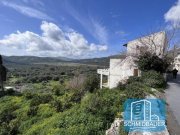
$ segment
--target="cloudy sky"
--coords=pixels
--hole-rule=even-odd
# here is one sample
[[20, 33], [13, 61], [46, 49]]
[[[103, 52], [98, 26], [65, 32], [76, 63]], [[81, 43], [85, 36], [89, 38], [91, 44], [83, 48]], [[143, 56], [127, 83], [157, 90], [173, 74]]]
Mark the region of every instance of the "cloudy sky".
[[7, 55], [24, 55], [45, 56], [56, 57], [60, 56], [72, 58], [86, 58], [107, 56], [120, 53], [124, 49], [122, 45], [129, 41], [147, 33], [152, 29], [165, 28], [172, 24], [176, 24], [180, 19], [180, 0], [128, 0], [0, 0], [0, 54]]

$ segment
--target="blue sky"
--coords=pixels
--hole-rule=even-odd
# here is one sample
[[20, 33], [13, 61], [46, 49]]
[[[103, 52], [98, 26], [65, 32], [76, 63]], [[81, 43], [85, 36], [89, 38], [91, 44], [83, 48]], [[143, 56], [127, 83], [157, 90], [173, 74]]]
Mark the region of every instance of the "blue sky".
[[167, 27], [171, 23], [176, 23], [180, 18], [180, 1], [174, 0], [101, 0], [0, 0], [0, 53], [4, 55], [24, 55], [47, 56], [52, 56], [54, 57], [59, 56], [75, 58], [101, 57], [120, 53], [124, 49], [122, 45], [127, 42], [145, 34], [152, 30], [156, 31]]

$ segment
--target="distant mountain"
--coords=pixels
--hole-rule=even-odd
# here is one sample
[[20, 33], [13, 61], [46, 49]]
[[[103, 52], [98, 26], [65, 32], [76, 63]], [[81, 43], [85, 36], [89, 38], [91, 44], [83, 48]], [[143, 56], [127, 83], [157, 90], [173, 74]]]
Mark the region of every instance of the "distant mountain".
[[74, 60], [73, 62], [85, 64], [99, 65], [109, 67], [109, 65], [110, 59], [115, 58], [119, 58], [123, 59], [127, 56], [125, 55], [113, 55], [111, 56], [99, 58], [86, 59]]
[[27, 64], [42, 63], [48, 63], [63, 62], [70, 61], [70, 59], [63, 58], [57, 57], [59, 58], [48, 57], [44, 57], [28, 56], [3, 56], [3, 60], [5, 64]]
[[71, 59], [63, 57], [45, 57], [29, 56], [3, 56], [3, 60], [6, 65], [23, 65], [36, 64], [53, 63], [53, 64], [56, 63], [62, 63], [60, 62], [66, 63], [64, 62], [69, 63], [77, 63], [81, 64], [98, 65], [107, 67], [109, 66], [109, 62], [111, 58], [125, 58], [125, 55], [114, 55], [112, 56], [104, 57], [100, 58], [84, 59], [78, 59], [80, 60], [75, 59]]

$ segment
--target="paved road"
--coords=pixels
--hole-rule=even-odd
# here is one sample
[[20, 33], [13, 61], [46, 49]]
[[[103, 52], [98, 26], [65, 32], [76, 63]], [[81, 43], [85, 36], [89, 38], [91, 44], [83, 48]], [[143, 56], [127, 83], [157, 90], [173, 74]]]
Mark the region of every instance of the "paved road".
[[180, 74], [178, 74], [177, 79], [172, 79], [172, 78], [171, 76], [169, 83], [168, 81], [168, 85], [169, 85], [167, 90], [165, 92], [166, 102], [168, 103], [169, 107], [178, 123], [180, 126]]

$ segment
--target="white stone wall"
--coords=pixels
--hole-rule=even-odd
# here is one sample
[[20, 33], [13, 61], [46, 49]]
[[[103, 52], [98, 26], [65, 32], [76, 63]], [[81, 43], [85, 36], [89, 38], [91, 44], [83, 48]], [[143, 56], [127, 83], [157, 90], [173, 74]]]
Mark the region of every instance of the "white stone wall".
[[143, 50], [141, 51], [143, 52], [147, 51], [152, 52], [157, 54], [155, 55], [162, 56], [165, 51], [166, 51], [167, 45], [166, 36], [165, 32], [157, 32], [159, 33], [155, 33], [151, 35], [140, 38], [132, 41], [127, 44], [127, 54], [130, 55], [138, 55], [142, 52], [139, 50]]
[[129, 76], [133, 76], [134, 72], [134, 69], [137, 69], [137, 67], [135, 63], [134, 62], [135, 58], [134, 58], [130, 56], [126, 57], [126, 58], [122, 60], [123, 59], [110, 59], [110, 70], [109, 68], [110, 73], [109, 80], [110, 78], [109, 83], [109, 87], [110, 89], [116, 87], [117, 87], [117, 86], [119, 82], [125, 80], [126, 78], [127, 80]]

